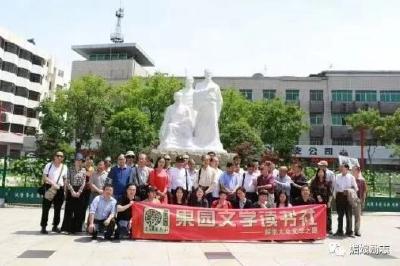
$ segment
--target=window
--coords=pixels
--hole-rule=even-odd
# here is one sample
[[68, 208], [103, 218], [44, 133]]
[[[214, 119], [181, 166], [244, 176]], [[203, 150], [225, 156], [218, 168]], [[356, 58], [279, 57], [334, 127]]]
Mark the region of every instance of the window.
[[30, 73], [30, 80], [31, 82], [40, 83], [41, 85], [42, 80], [42, 76], [38, 74], [32, 73]]
[[348, 114], [332, 114], [332, 125], [346, 125], [346, 120], [345, 120]]
[[17, 72], [17, 76], [29, 79], [30, 78], [30, 74], [29, 70], [22, 68], [18, 68]]
[[35, 91], [30, 90], [29, 92], [29, 96], [27, 97], [31, 100], [38, 101], [40, 100], [40, 93], [39, 93]]
[[16, 54], [17, 56], [18, 54], [19, 50], [18, 46], [12, 43], [8, 42], [6, 42], [5, 45], [5, 51]]
[[322, 125], [323, 123], [323, 114], [310, 114], [310, 124], [313, 125]]
[[12, 83], [4, 81], [0, 81], [0, 91], [6, 92], [14, 94], [15, 90], [15, 85]]
[[31, 108], [27, 108], [27, 117], [32, 118], [37, 118], [36, 114], [36, 110]]
[[0, 105], [2, 109], [3, 108], [6, 112], [12, 113], [13, 111], [13, 107], [14, 105], [10, 102], [0, 101]]
[[22, 59], [24, 59], [31, 62], [32, 60], [32, 53], [26, 50], [22, 49], [20, 49], [19, 57]]
[[353, 145], [353, 140], [350, 138], [333, 138], [332, 141], [332, 145], [349, 146]]
[[323, 145], [323, 139], [319, 137], [310, 137], [310, 145]]
[[377, 92], [375, 91], [368, 90], [364, 90], [362, 91], [356, 91], [356, 101], [359, 102], [376, 102], [377, 100]]
[[239, 90], [246, 99], [251, 100], [252, 100], [252, 90], [246, 89], [242, 89], [240, 90]]
[[321, 90], [310, 90], [310, 101], [323, 101], [323, 91]]
[[24, 87], [17, 86], [15, 90], [15, 95], [18, 96], [25, 97], [23, 98], [28, 98], [28, 89]]
[[263, 90], [263, 99], [265, 99], [270, 100], [275, 98], [276, 96], [276, 90]]
[[380, 101], [385, 102], [400, 102], [400, 91], [380, 91]]
[[0, 37], [0, 48], [4, 49], [5, 43], [4, 39]]
[[34, 127], [25, 126], [24, 130], [24, 134], [27, 135], [31, 135], [31, 136], [36, 134], [36, 128]]
[[32, 64], [42, 66], [45, 64], [44, 59], [38, 56], [34, 55], [32, 57]]
[[24, 130], [24, 126], [20, 124], [11, 124], [11, 129], [9, 130], [13, 133], [18, 133], [23, 134]]
[[0, 131], [4, 131], [8, 132], [10, 128], [10, 123], [0, 123]]
[[64, 71], [60, 70], [58, 70], [58, 76], [60, 77], [64, 77]]
[[298, 101], [299, 99], [299, 90], [295, 90], [289, 89], [291, 90], [286, 90], [286, 101]]
[[352, 95], [352, 91], [350, 90], [333, 90], [332, 93], [332, 101], [337, 102], [349, 102], [353, 101]]
[[22, 105], [14, 105], [14, 110], [13, 114], [18, 115], [25, 115], [25, 107]]
[[8, 62], [4, 61], [2, 65], [2, 70], [5, 71], [16, 74], [17, 72], [17, 66], [15, 64]]

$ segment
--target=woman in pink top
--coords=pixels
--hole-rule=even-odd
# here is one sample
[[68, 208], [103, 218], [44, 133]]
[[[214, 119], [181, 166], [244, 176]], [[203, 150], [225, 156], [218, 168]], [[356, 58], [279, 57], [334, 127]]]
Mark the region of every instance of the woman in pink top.
[[168, 186], [169, 180], [168, 175], [165, 169], [164, 168], [165, 164], [165, 160], [163, 157], [159, 157], [156, 161], [154, 170], [151, 171], [149, 175], [149, 185], [155, 188], [156, 190], [157, 195], [159, 199], [162, 204], [168, 204], [167, 193]]
[[227, 200], [227, 196], [226, 192], [225, 192], [221, 190], [219, 193], [220, 198], [214, 201], [213, 202], [211, 207], [213, 208], [224, 209], [232, 209], [232, 207], [231, 203]]

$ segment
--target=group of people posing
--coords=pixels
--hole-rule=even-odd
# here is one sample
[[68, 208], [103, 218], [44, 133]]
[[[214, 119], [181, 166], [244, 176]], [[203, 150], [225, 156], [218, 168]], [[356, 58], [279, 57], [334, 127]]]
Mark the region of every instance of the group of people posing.
[[[78, 153], [75, 158], [74, 166], [68, 169], [63, 163], [64, 156], [62, 152], [56, 152], [52, 162], [45, 166], [43, 173], [45, 190], [55, 190], [54, 195], [45, 194], [42, 206], [41, 233], [46, 234], [49, 209], [54, 205], [53, 232], [64, 232], [72, 234], [86, 230], [95, 238], [102, 232], [106, 239], [126, 237], [131, 233], [131, 208], [134, 203], [140, 201], [162, 204], [184, 205], [197, 207], [229, 209], [268, 208], [284, 208], [293, 206], [313, 204], [325, 204], [327, 208], [327, 232], [332, 235], [331, 203], [335, 200], [338, 217], [338, 227], [335, 235], [360, 236], [360, 216], [366, 198], [367, 186], [358, 167], [353, 167], [351, 174], [348, 164], [341, 165], [337, 175], [329, 169], [327, 161], [320, 161], [315, 176], [308, 183], [301, 163], [293, 163], [291, 167], [281, 166], [277, 169], [272, 161], [252, 161], [247, 164], [245, 171], [241, 166], [241, 158], [237, 156], [227, 163], [224, 172], [219, 166], [219, 157], [213, 152], [201, 156], [201, 166], [197, 170], [195, 161], [187, 155], [178, 155], [172, 165], [170, 155], [159, 157], [154, 163], [144, 154], [135, 155], [131, 150], [118, 156], [116, 165], [112, 166], [111, 157], [99, 161], [95, 170], [93, 160]], [[59, 228], [61, 207], [65, 199], [66, 204], [61, 228]], [[346, 216], [346, 231], [343, 230], [343, 220]], [[89, 205], [89, 213], [85, 227], [86, 212]], [[355, 218], [354, 232], [352, 219], [353, 213]]]

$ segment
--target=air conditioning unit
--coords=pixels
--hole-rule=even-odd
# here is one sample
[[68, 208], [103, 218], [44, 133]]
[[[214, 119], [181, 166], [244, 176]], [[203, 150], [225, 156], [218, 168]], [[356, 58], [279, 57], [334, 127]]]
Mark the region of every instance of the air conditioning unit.
[[0, 122], [3, 123], [10, 123], [11, 117], [9, 116], [12, 116], [8, 113], [3, 112], [1, 113], [0, 114]]

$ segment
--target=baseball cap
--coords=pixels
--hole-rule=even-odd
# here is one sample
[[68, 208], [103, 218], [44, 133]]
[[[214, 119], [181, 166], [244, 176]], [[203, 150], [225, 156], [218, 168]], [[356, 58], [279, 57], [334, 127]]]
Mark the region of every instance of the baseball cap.
[[77, 153], [75, 156], [75, 160], [77, 161], [80, 160], [78, 161], [83, 161], [84, 159], [83, 155], [81, 153]]
[[132, 151], [126, 151], [128, 152], [124, 155], [126, 156], [130, 156], [134, 157], [135, 155], [136, 154]]

